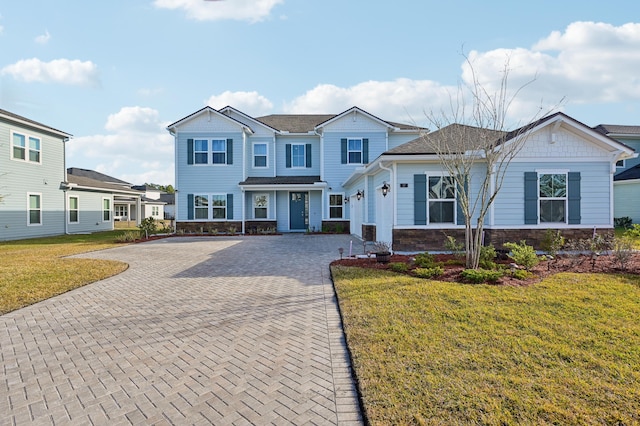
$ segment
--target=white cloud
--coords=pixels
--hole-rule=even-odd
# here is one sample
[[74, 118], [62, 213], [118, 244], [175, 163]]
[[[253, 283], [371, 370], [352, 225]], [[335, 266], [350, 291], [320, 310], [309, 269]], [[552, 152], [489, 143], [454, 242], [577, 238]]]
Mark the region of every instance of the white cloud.
[[42, 35], [40, 35], [35, 38], [35, 42], [39, 44], [47, 44], [51, 37], [50, 32], [49, 34], [48, 30], [45, 30], [45, 33]]
[[269, 17], [273, 8], [277, 5], [283, 3], [285, 0], [155, 0], [154, 5], [159, 8], [174, 9], [182, 9], [186, 11], [188, 18], [201, 21], [232, 20], [236, 20], [254, 22], [262, 21]]
[[226, 106], [230, 106], [252, 116], [258, 116], [265, 115], [272, 112], [273, 104], [265, 97], [255, 91], [247, 92], [242, 91], [236, 92], [226, 91], [219, 95], [214, 95], [209, 98], [206, 103], [209, 106], [216, 109], [222, 108]]
[[103, 134], [77, 137], [70, 140], [67, 145], [68, 163], [70, 167], [81, 167], [95, 170], [135, 184], [141, 184], [148, 182], [163, 184], [174, 184], [174, 159], [173, 139], [165, 128], [168, 123], [160, 122], [158, 111], [150, 108], [135, 106], [122, 108], [118, 112], [107, 117], [105, 128], [110, 134]]
[[48, 62], [44, 62], [36, 58], [21, 60], [11, 65], [5, 66], [0, 72], [3, 75], [12, 75], [15, 79], [30, 82], [59, 83], [64, 84], [86, 86], [97, 86], [99, 83], [99, 74], [97, 65], [90, 61], [83, 62], [79, 60], [58, 59]]

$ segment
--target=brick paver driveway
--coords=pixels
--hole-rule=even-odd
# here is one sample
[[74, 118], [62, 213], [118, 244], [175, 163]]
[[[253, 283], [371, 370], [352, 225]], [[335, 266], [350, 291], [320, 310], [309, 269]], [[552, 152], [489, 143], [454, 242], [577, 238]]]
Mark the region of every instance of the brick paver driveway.
[[172, 238], [91, 253], [82, 256], [122, 260], [131, 265], [124, 273], [0, 317], [0, 424], [7, 424], [238, 424], [362, 424], [327, 264], [338, 256], [338, 246], [348, 252], [351, 236], [328, 236], [285, 235], [264, 237]]

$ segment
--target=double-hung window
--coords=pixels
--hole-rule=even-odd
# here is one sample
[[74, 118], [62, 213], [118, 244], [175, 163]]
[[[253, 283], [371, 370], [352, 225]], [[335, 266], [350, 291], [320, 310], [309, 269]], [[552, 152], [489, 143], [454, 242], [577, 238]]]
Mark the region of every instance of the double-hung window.
[[454, 223], [455, 219], [456, 204], [455, 178], [448, 176], [428, 176], [428, 207], [429, 223]]
[[225, 139], [213, 139], [212, 142], [212, 164], [227, 164], [226, 158], [227, 152], [226, 153], [227, 143]]
[[212, 195], [212, 217], [215, 221], [215, 219], [226, 219], [227, 215], [226, 214], [226, 210], [227, 198], [226, 194], [218, 194], [216, 195]]
[[539, 202], [540, 222], [562, 223], [566, 223], [567, 199], [567, 174], [563, 173], [552, 174], [539, 174]]
[[254, 206], [254, 219], [267, 219], [268, 215], [268, 201], [269, 199], [268, 194], [255, 194], [253, 199], [254, 203], [253, 208]]
[[292, 147], [291, 155], [292, 167], [306, 167], [305, 144], [292, 144], [291, 149]]
[[343, 194], [329, 194], [329, 217], [332, 219], [343, 219]]
[[363, 152], [362, 139], [347, 139], [347, 144], [348, 164], [361, 164], [363, 161]]
[[107, 198], [103, 198], [102, 202], [103, 222], [107, 222], [111, 221], [111, 199]]
[[207, 195], [194, 195], [194, 219], [208, 219], [209, 200]]
[[209, 152], [208, 148], [209, 144], [208, 143], [209, 141], [205, 139], [194, 139], [194, 164], [208, 164], [208, 156]]
[[268, 165], [267, 159], [268, 157], [268, 148], [266, 143], [253, 143], [253, 168], [266, 168]]
[[79, 221], [79, 198], [76, 196], [70, 196], [68, 200], [68, 216], [69, 214], [68, 221], [70, 223], [78, 223]]
[[28, 194], [28, 225], [42, 225], [42, 215], [41, 198], [41, 194]]
[[159, 207], [157, 206], [152, 206], [152, 216], [159, 216]]

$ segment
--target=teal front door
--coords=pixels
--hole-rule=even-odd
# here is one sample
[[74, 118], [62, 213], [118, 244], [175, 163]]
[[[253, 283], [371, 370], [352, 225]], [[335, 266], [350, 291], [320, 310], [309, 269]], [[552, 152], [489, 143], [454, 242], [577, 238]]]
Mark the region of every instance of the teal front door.
[[307, 230], [308, 226], [308, 198], [306, 192], [290, 192], [290, 230]]

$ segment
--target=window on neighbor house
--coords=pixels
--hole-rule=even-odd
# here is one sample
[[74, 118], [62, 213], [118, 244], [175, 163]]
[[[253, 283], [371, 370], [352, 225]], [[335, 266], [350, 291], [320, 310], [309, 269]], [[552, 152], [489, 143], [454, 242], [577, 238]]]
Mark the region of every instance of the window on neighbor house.
[[565, 223], [566, 219], [567, 193], [567, 175], [563, 173], [558, 174], [539, 174], [539, 182], [540, 222]]
[[266, 219], [268, 216], [268, 194], [255, 194], [253, 199], [254, 203], [254, 219]]
[[227, 152], [226, 154], [227, 143], [225, 139], [217, 140], [212, 140], [212, 164], [226, 164], [226, 158]]
[[624, 168], [625, 166], [625, 160], [618, 160], [616, 163], [616, 168]]
[[159, 216], [159, 207], [157, 206], [152, 206], [152, 216]]
[[114, 218], [120, 219], [123, 220], [128, 220], [127, 206], [125, 205], [120, 204], [114, 206]]
[[28, 194], [28, 225], [41, 225], [42, 223], [41, 194]]
[[363, 156], [362, 151], [362, 139], [348, 139], [347, 144], [347, 149], [348, 163], [353, 164], [359, 164], [363, 162], [362, 160]]
[[455, 192], [455, 181], [453, 177], [447, 176], [430, 176], [428, 179], [428, 205], [429, 223], [454, 223], [456, 206]]
[[212, 207], [213, 219], [226, 219], [227, 215], [226, 214], [226, 209], [227, 197], [225, 193], [220, 195], [212, 195], [212, 203], [211, 201]]
[[196, 139], [194, 141], [194, 164], [208, 164], [208, 140]]
[[306, 167], [305, 144], [292, 144], [291, 148], [292, 150], [291, 155], [292, 167]]
[[103, 198], [103, 204], [102, 208], [103, 214], [103, 222], [107, 222], [111, 220], [111, 200], [107, 198]]
[[16, 160], [21, 160], [34, 163], [41, 163], [41, 140], [39, 138], [18, 133], [12, 133], [12, 158]]
[[79, 198], [74, 196], [70, 196], [72, 197], [69, 197], [68, 212], [69, 216], [68, 221], [70, 223], [78, 223], [79, 221]]
[[207, 195], [194, 195], [194, 219], [208, 219], [208, 211], [209, 201]]
[[329, 194], [329, 217], [333, 219], [339, 219], [343, 218], [343, 194]]
[[268, 148], [266, 143], [254, 143], [253, 146], [253, 153], [254, 159], [253, 166], [256, 168], [263, 168], [268, 166], [267, 158]]

